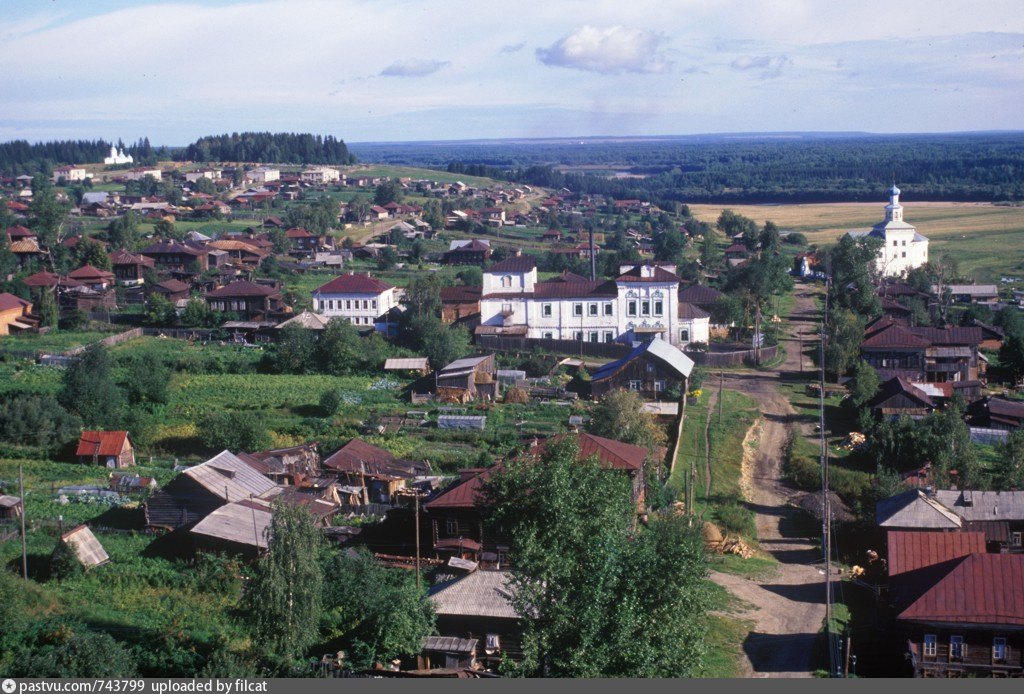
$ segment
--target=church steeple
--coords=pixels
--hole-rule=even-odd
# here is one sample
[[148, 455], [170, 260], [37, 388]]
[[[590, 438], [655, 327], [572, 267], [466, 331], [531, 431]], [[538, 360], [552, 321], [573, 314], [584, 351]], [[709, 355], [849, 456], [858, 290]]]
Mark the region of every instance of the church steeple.
[[902, 222], [903, 209], [899, 202], [899, 197], [901, 192], [894, 182], [889, 191], [889, 203], [886, 207], [886, 222]]

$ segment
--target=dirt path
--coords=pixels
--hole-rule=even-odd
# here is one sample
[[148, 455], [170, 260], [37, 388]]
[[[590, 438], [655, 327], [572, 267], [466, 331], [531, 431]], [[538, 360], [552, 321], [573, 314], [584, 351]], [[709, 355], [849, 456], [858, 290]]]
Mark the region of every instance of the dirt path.
[[[756, 580], [715, 572], [711, 573], [713, 580], [753, 607], [739, 614], [739, 618], [753, 621], [754, 627], [743, 644], [745, 675], [749, 677], [810, 677], [816, 665], [812, 661], [815, 644], [825, 616], [824, 601], [825, 592], [819, 554], [812, 540], [800, 533], [796, 524], [797, 511], [787, 503], [795, 492], [783, 483], [782, 457], [790, 429], [795, 426], [796, 414], [786, 397], [777, 390], [781, 380], [800, 378], [799, 332], [812, 333], [817, 311], [813, 298], [804, 285], [798, 285], [789, 332], [785, 339], [786, 361], [777, 371], [726, 373], [725, 386], [758, 400], [762, 416], [757, 444], [746, 465], [745, 475], [749, 482], [749, 503], [756, 513], [756, 526], [761, 547], [779, 561], [779, 570], [769, 578]], [[802, 340], [805, 347], [816, 337], [811, 335]]]

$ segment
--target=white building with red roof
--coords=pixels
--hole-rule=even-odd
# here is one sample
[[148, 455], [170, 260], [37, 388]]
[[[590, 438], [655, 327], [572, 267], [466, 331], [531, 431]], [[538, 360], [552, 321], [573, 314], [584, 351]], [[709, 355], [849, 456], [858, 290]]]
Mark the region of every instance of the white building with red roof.
[[330, 318], [343, 318], [360, 327], [379, 326], [379, 330], [384, 330], [386, 323], [384, 318], [387, 313], [399, 306], [399, 294], [397, 288], [368, 274], [350, 273], [334, 279], [313, 291], [312, 296], [315, 311]]
[[536, 262], [531, 257], [515, 256], [492, 266], [483, 273], [480, 334], [504, 334], [536, 339], [553, 339], [595, 342], [638, 342], [657, 337], [679, 347], [708, 339], [708, 313], [693, 306], [680, 304], [678, 297], [680, 278], [661, 265], [642, 264], [626, 268], [613, 280], [590, 280], [568, 273], [548, 281], [538, 281]]

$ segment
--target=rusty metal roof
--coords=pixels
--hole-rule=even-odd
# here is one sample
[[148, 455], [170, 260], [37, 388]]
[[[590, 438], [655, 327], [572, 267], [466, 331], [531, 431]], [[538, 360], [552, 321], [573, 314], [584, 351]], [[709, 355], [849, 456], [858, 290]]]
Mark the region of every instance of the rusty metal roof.
[[918, 531], [889, 531], [887, 535], [889, 576], [894, 576], [975, 553], [984, 553], [986, 549], [985, 535], [981, 532], [940, 532]]
[[948, 563], [949, 570], [928, 588], [897, 616], [901, 620], [950, 623], [1024, 626], [1024, 554], [982, 554], [976, 553]]

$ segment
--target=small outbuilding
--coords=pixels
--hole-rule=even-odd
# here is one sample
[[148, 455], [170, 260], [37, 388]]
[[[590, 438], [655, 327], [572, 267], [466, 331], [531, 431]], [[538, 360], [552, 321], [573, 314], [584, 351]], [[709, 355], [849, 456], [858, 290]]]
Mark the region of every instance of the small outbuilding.
[[61, 535], [58, 545], [58, 549], [62, 545], [68, 548], [83, 566], [87, 569], [108, 563], [111, 558], [87, 525], [83, 524]]
[[109, 468], [123, 468], [135, 466], [134, 446], [128, 431], [83, 431], [80, 437], [76, 451], [76, 456], [79, 463], [88, 464], [96, 464], [101, 463]]

